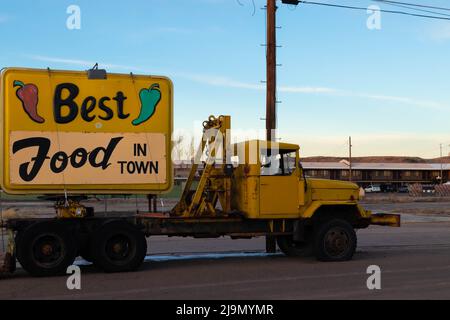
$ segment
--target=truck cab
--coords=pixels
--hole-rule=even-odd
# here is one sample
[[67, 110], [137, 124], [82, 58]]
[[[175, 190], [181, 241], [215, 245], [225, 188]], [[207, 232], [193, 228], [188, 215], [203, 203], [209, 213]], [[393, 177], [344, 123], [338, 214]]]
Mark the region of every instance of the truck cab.
[[300, 160], [300, 148], [297, 144], [280, 143], [257, 140], [252, 140], [233, 145], [234, 151], [237, 156], [238, 165], [235, 171], [234, 180], [232, 184], [232, 191], [235, 196], [232, 202], [232, 208], [244, 213], [247, 218], [272, 219], [281, 217], [289, 219], [312, 218], [316, 211], [333, 206], [334, 210], [356, 213], [362, 218], [367, 218], [371, 215], [358, 205], [359, 195], [359, 187], [355, 184], [349, 182], [306, 178]]

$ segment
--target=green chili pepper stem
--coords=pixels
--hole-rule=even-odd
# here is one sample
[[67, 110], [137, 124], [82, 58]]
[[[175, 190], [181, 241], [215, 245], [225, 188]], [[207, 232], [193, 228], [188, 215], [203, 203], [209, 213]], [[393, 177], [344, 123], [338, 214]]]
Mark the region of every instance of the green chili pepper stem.
[[16, 80], [15, 82], [14, 80], [13, 86], [15, 87], [20, 86], [18, 87], [23, 87], [26, 85], [21, 81]]

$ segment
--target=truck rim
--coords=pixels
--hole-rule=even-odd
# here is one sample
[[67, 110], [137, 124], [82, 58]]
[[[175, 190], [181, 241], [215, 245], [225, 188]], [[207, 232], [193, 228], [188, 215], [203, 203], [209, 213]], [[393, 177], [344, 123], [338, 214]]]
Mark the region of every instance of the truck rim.
[[43, 234], [35, 239], [32, 245], [32, 257], [36, 264], [44, 268], [50, 268], [54, 267], [58, 265], [63, 261], [65, 257], [65, 253], [64, 242], [62, 238], [55, 234]]
[[350, 238], [348, 234], [345, 229], [338, 227], [332, 227], [326, 234], [324, 238], [325, 242], [325, 249], [328, 254], [333, 257], [338, 258], [346, 255], [350, 247]]
[[132, 252], [133, 245], [130, 238], [124, 235], [116, 235], [107, 240], [106, 245], [106, 252], [105, 250], [107, 256], [111, 261], [120, 262], [128, 260]]

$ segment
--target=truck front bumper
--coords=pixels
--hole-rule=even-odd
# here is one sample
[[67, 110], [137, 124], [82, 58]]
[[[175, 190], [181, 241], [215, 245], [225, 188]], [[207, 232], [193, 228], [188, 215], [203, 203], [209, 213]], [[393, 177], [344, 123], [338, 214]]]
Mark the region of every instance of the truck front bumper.
[[397, 214], [385, 214], [379, 213], [377, 214], [372, 214], [370, 218], [370, 224], [373, 225], [387, 226], [394, 227], [401, 227], [401, 216]]

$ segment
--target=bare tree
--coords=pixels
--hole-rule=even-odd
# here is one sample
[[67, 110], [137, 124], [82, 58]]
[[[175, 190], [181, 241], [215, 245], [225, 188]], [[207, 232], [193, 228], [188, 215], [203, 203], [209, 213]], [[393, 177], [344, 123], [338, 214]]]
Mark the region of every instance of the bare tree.
[[184, 152], [183, 144], [184, 138], [182, 135], [175, 135], [173, 139], [173, 155], [175, 158], [174, 160], [177, 162], [181, 163]]
[[191, 137], [188, 148], [185, 150], [185, 154], [187, 162], [191, 164], [192, 164], [193, 160], [194, 156], [195, 158], [196, 149], [195, 151], [194, 137]]

